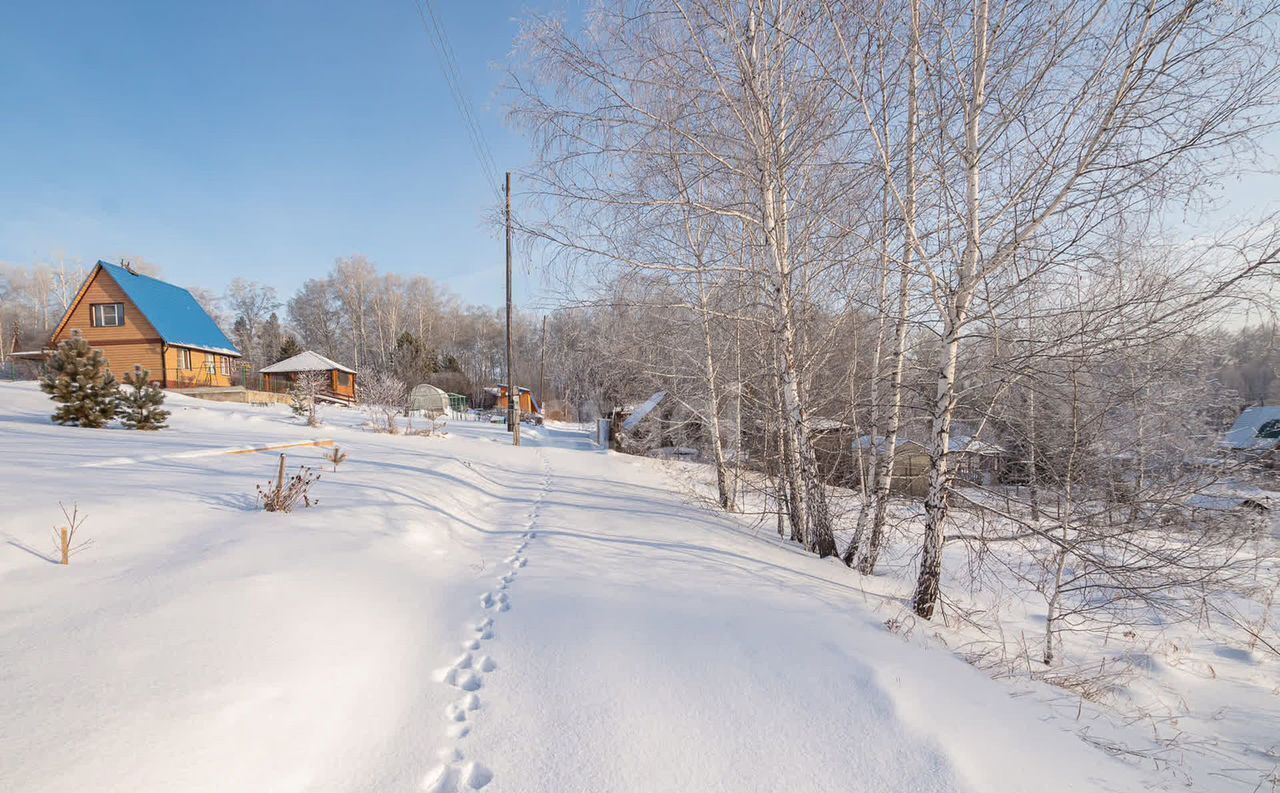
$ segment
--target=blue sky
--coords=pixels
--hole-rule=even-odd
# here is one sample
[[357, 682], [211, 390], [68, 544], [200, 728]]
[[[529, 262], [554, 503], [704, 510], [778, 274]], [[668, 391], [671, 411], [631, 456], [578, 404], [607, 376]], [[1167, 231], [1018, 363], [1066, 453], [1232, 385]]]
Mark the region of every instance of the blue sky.
[[[412, 0], [320, 0], [92, 2], [7, 2], [0, 20], [0, 261], [29, 263], [61, 253], [86, 260], [135, 256], [157, 263], [171, 281], [219, 290], [235, 275], [266, 281], [287, 297], [303, 279], [327, 273], [335, 257], [363, 252], [385, 270], [430, 275], [471, 302], [498, 303], [502, 294], [503, 242], [484, 222], [494, 197], [483, 177]], [[524, 142], [506, 129], [497, 89], [524, 2], [435, 0], [435, 7], [449, 31], [465, 84], [500, 168], [516, 170], [528, 160]]]
[[[226, 0], [222, 2], [65, 0], [58, 2], [10, 2], [0, 9], [0, 261], [28, 263], [64, 254], [90, 263], [98, 258], [141, 257], [158, 264], [169, 280], [219, 291], [236, 275], [268, 282], [286, 298], [305, 279], [326, 273], [336, 257], [363, 252], [384, 270], [430, 275], [470, 302], [497, 304], [502, 298], [503, 240], [484, 221], [495, 197], [482, 175], [412, 0]], [[451, 36], [466, 87], [500, 167], [517, 171], [529, 159], [525, 143], [505, 128], [498, 87], [520, 14], [527, 7], [573, 6], [575, 0], [433, 0]], [[1280, 178], [1257, 173], [1219, 186], [1217, 219], [1280, 207]], [[538, 277], [519, 272], [516, 302], [530, 307]], [[1263, 168], [1274, 168], [1280, 134], [1266, 139]]]

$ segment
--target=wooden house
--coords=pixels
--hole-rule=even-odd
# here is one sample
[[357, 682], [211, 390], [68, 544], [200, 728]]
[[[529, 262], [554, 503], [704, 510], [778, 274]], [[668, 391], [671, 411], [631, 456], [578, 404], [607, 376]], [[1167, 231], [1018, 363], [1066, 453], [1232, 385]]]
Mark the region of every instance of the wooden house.
[[288, 392], [301, 373], [308, 372], [319, 372], [325, 375], [325, 386], [322, 398], [349, 404], [356, 400], [356, 380], [357, 374], [354, 370], [312, 351], [305, 351], [299, 354], [260, 369], [263, 380], [263, 390], [278, 393]]
[[230, 386], [233, 371], [241, 354], [187, 289], [135, 272], [126, 265], [115, 265], [99, 260], [85, 280], [49, 340], [54, 347], [77, 331], [93, 347], [102, 351], [112, 371], [122, 376], [138, 365], [148, 370], [152, 381], [166, 388]]

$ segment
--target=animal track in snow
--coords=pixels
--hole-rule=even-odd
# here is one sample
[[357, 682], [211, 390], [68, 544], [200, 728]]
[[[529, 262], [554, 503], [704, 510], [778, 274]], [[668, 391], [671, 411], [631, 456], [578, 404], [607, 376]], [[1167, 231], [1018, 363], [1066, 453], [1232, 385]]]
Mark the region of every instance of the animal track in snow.
[[433, 769], [427, 776], [423, 786], [427, 793], [458, 793], [462, 791], [479, 790], [485, 787], [493, 778], [493, 774], [487, 767], [475, 762], [464, 762], [458, 752], [454, 751], [455, 757]]
[[[460, 690], [463, 694], [445, 708], [446, 735], [454, 741], [460, 741], [471, 733], [473, 719], [470, 714], [480, 709], [480, 699], [475, 692], [483, 687], [483, 676], [498, 669], [498, 663], [488, 654], [474, 654], [483, 642], [494, 638], [494, 614], [507, 611], [510, 607], [509, 588], [519, 570], [527, 564], [526, 552], [538, 533], [534, 529], [552, 481], [551, 470], [544, 455], [539, 452], [543, 469], [542, 489], [535, 499], [529, 512], [527, 528], [521, 533], [513, 554], [503, 561], [510, 567], [497, 580], [495, 589], [479, 596], [481, 609], [491, 613], [471, 625], [473, 636], [466, 638], [460, 643], [464, 653], [449, 666], [436, 672], [436, 679]], [[437, 754], [439, 762], [423, 779], [423, 789], [430, 793], [465, 793], [484, 789], [494, 778], [494, 773], [481, 763], [467, 760], [458, 745], [441, 749]]]
[[454, 723], [446, 728], [446, 733], [450, 738], [459, 739], [465, 737], [470, 734], [470, 726], [465, 723]]
[[464, 691], [472, 692], [481, 688], [482, 684], [481, 677], [469, 669], [457, 670], [451, 670], [450, 675], [446, 678], [445, 682], [458, 688]]

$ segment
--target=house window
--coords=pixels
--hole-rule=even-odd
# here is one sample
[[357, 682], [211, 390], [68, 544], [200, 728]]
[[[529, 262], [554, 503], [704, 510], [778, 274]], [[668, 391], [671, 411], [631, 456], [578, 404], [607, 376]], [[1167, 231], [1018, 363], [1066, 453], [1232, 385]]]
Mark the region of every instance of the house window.
[[220, 365], [220, 373], [225, 376], [230, 376], [231, 372], [231, 359], [226, 356], [219, 356], [218, 358]]
[[192, 369], [191, 350], [183, 348], [178, 348], [178, 368], [184, 370], [188, 370]]
[[111, 303], [109, 304], [91, 304], [91, 323], [93, 327], [118, 327], [124, 325], [124, 303]]
[[348, 373], [339, 371], [336, 376], [337, 380], [337, 385], [340, 387], [350, 387], [350, 374]]

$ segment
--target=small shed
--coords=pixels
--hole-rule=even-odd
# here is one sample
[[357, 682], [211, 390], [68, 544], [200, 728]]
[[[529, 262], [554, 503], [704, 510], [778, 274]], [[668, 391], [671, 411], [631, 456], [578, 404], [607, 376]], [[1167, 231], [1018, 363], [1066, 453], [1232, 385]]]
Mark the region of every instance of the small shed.
[[278, 393], [287, 393], [300, 374], [308, 372], [321, 372], [327, 375], [326, 387], [322, 398], [345, 403], [353, 403], [356, 398], [356, 378], [357, 374], [354, 370], [325, 357], [313, 351], [308, 350], [259, 370], [263, 377], [263, 390]]
[[[958, 484], [989, 486], [997, 483], [1006, 453], [1002, 447], [964, 435], [953, 435], [948, 446], [951, 472]], [[897, 438], [894, 459], [892, 489], [897, 492], [918, 496], [926, 495], [931, 459], [927, 446], [917, 440]], [[874, 450], [878, 452], [885, 448], [885, 438], [864, 436], [855, 439], [853, 444], [855, 451], [860, 451], [865, 455]]]
[[[521, 413], [525, 415], [542, 415], [541, 406], [534, 397], [530, 389], [522, 387], [517, 387], [519, 398], [519, 408]], [[508, 385], [500, 384], [489, 390], [496, 391], [496, 398], [495, 409], [505, 412], [508, 408]]]
[[449, 412], [450, 406], [449, 394], [442, 389], [429, 384], [421, 384], [414, 387], [410, 393], [409, 402], [409, 410], [425, 412], [429, 417], [434, 418], [445, 415]]
[[859, 465], [860, 459], [854, 444], [856, 433], [852, 427], [840, 420], [826, 417], [810, 417], [805, 421], [821, 478], [830, 484], [848, 487], [856, 485], [860, 472]]

